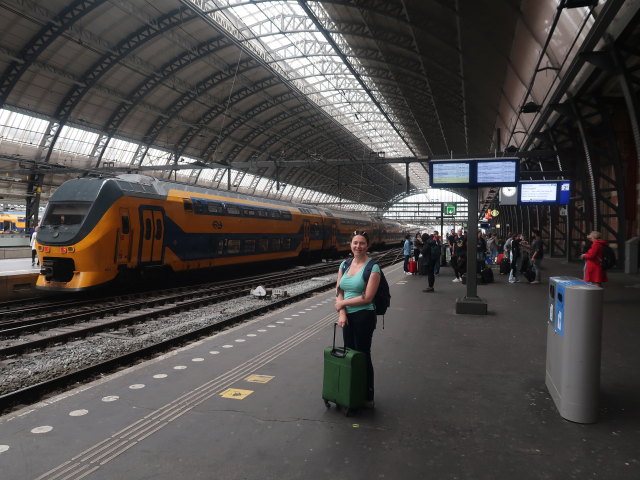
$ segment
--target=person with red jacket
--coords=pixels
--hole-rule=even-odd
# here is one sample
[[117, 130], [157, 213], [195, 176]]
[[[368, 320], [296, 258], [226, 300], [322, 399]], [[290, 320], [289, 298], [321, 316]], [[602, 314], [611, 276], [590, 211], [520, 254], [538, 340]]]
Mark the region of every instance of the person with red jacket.
[[586, 265], [584, 277], [584, 281], [596, 284], [601, 287], [604, 282], [608, 281], [606, 270], [601, 266], [601, 262], [603, 254], [603, 246], [608, 244], [607, 242], [601, 239], [601, 233], [597, 231], [592, 231], [587, 237], [592, 243], [590, 249], [580, 257], [586, 260]]

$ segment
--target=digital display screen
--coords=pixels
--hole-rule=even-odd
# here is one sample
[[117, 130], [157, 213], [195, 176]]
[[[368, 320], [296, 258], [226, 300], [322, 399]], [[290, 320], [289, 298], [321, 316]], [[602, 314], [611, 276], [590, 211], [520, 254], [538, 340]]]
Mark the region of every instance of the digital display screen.
[[502, 186], [507, 184], [514, 185], [518, 182], [518, 159], [510, 159], [506, 160], [477, 161], [477, 184], [479, 185]]
[[521, 183], [519, 190], [519, 199], [520, 203], [546, 204], [554, 204], [558, 202], [558, 186], [557, 182], [547, 182], [543, 183]]
[[557, 181], [525, 182], [519, 184], [518, 191], [518, 203], [523, 204], [551, 204], [568, 205], [570, 202], [570, 193], [571, 181], [559, 180]]
[[471, 181], [471, 164], [468, 162], [434, 162], [430, 163], [430, 168], [431, 172], [430, 179], [432, 186], [468, 186]]

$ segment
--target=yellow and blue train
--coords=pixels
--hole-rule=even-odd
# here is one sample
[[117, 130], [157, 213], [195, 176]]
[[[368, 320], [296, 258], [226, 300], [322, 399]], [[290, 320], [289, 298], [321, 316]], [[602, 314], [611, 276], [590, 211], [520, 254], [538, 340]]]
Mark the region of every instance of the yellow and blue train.
[[118, 278], [136, 276], [146, 271], [159, 268], [177, 272], [246, 263], [292, 259], [333, 258], [349, 251], [350, 237], [354, 230], [368, 231], [373, 248], [401, 244], [406, 232], [401, 224], [360, 214], [338, 211], [183, 184], [166, 182], [149, 176], [131, 174], [110, 178], [81, 178], [65, 182], [51, 196], [37, 234], [37, 249], [42, 267], [36, 285], [39, 290], [80, 291], [107, 284]]
[[5, 233], [24, 233], [26, 230], [26, 214], [23, 212], [18, 212], [6, 211], [4, 212], [0, 212], [0, 234]]

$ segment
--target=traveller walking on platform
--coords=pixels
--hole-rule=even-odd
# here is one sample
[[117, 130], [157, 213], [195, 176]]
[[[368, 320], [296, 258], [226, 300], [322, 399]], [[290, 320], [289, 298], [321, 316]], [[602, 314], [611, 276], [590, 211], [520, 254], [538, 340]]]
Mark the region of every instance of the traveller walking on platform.
[[409, 264], [411, 254], [412, 250], [410, 238], [410, 234], [407, 234], [404, 241], [403, 248], [404, 263], [403, 268], [405, 275], [411, 275], [411, 272], [409, 272], [408, 264]]
[[543, 248], [544, 248], [542, 240], [540, 234], [540, 230], [533, 230], [532, 232], [533, 240], [530, 247], [530, 257], [535, 275], [535, 279], [529, 283], [534, 284], [541, 284], [541, 265], [544, 254]]
[[423, 242], [422, 255], [421, 259], [423, 262], [427, 273], [428, 287], [422, 291], [425, 292], [430, 292], [434, 291], [435, 275], [435, 266], [439, 261], [441, 248], [435, 235], [431, 236], [424, 233], [422, 238]]
[[511, 269], [509, 277], [509, 283], [515, 283], [519, 282], [518, 276], [519, 266], [521, 266], [521, 259], [520, 234], [513, 234], [510, 246], [510, 251]]
[[32, 266], [35, 266], [35, 263], [37, 259], [37, 264], [39, 267], [39, 258], [37, 257], [36, 242], [38, 227], [36, 226], [34, 231], [31, 236], [30, 243], [31, 252], [32, 260]]
[[364, 269], [368, 262], [373, 261], [368, 257], [369, 237], [365, 231], [355, 231], [351, 239], [351, 250], [354, 258], [342, 273], [346, 261], [342, 263], [338, 272], [337, 287], [337, 294], [335, 307], [339, 314], [338, 324], [343, 330], [344, 347], [364, 353], [366, 358], [367, 368], [367, 387], [366, 406], [374, 407], [374, 372], [371, 357], [371, 349], [373, 333], [376, 327], [377, 318], [373, 301], [379, 285], [381, 276], [381, 269], [376, 263], [373, 267], [369, 278], [366, 284], [363, 275]]
[[467, 234], [460, 231], [455, 242], [453, 256], [451, 262], [452, 267], [454, 270], [455, 277], [452, 281], [455, 283], [461, 283], [462, 279], [461, 277], [466, 271], [467, 240], [466, 235]]
[[592, 242], [590, 249], [585, 253], [581, 255], [581, 258], [585, 259], [586, 263], [584, 281], [596, 284], [601, 287], [604, 282], [608, 281], [607, 273], [601, 264], [604, 246], [609, 243], [601, 239], [601, 233], [597, 231], [592, 231], [587, 237], [588, 240]]

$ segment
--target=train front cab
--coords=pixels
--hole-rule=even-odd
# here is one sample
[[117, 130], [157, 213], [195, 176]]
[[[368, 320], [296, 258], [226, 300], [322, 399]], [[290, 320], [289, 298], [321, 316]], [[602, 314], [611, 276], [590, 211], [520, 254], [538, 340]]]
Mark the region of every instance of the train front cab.
[[124, 197], [120, 188], [113, 180], [95, 179], [78, 179], [67, 182], [56, 191], [49, 202], [38, 231], [37, 248], [41, 263], [41, 270], [36, 283], [36, 288], [41, 290], [64, 291], [79, 291], [95, 287], [112, 281], [118, 274], [118, 265], [130, 265], [133, 254], [133, 242], [134, 230], [129, 213], [135, 209], [132, 197]]

